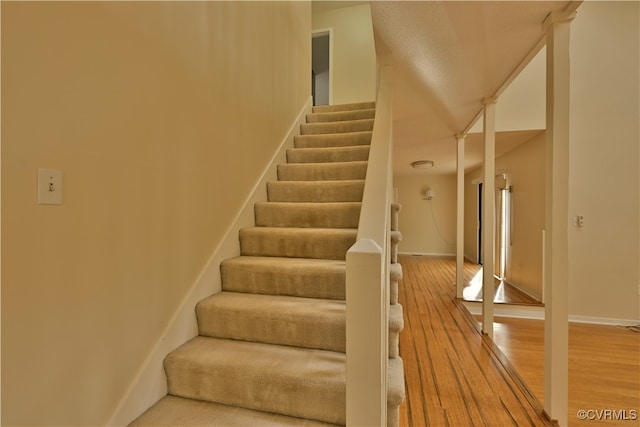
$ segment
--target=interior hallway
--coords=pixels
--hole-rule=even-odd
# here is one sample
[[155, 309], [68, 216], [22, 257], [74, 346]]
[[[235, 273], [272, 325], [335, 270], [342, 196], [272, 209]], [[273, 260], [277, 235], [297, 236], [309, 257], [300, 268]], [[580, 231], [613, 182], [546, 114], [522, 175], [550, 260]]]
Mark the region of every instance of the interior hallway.
[[[530, 425], [550, 425], [536, 414], [540, 413], [544, 396], [544, 370], [543, 321], [524, 319], [496, 318], [493, 336], [499, 349], [478, 333], [478, 326], [455, 300], [455, 259], [451, 257], [424, 257], [402, 256], [399, 261], [403, 265], [404, 279], [400, 284], [399, 302], [404, 305], [405, 329], [400, 337], [400, 352], [405, 364], [407, 399], [401, 410], [401, 426]], [[632, 329], [612, 326], [570, 323], [569, 426], [603, 425], [608, 426], [640, 426], [640, 334]], [[580, 420], [577, 415], [580, 409], [625, 411], [626, 419]], [[490, 371], [482, 376], [479, 370], [481, 365]]]

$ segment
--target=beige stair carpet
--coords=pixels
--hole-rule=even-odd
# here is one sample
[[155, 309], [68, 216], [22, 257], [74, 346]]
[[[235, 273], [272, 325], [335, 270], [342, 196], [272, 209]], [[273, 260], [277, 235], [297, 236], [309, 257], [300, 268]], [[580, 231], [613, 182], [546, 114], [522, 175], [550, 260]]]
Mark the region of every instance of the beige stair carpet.
[[[255, 204], [255, 226], [242, 229], [239, 234], [241, 256], [223, 261], [221, 268], [222, 291], [199, 302], [196, 307], [199, 335], [168, 355], [164, 363], [168, 385], [168, 395], [133, 422], [134, 426], [178, 425], [183, 426], [332, 426], [346, 424], [346, 354], [345, 255], [356, 239], [375, 111], [374, 103], [360, 103], [351, 105], [315, 107], [287, 153], [287, 163], [278, 166], [278, 181], [267, 183], [268, 201]], [[398, 336], [403, 327], [402, 307], [397, 304], [397, 282], [402, 275], [398, 264], [391, 267], [391, 298], [389, 330], [388, 426], [398, 426], [400, 404], [404, 398], [403, 362], [398, 356]], [[400, 236], [393, 235], [396, 247]]]

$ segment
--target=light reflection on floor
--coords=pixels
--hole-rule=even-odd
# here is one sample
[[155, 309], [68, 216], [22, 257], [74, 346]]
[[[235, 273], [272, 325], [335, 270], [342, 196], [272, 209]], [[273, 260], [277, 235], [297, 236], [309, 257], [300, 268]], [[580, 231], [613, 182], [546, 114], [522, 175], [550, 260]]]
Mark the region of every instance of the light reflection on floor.
[[[494, 279], [495, 287], [495, 292], [494, 303], [501, 303], [539, 304], [539, 302], [519, 291], [515, 288], [504, 281], [499, 279]], [[481, 266], [478, 266], [478, 270], [467, 284], [463, 290], [463, 299], [466, 301], [482, 301], [483, 297], [483, 270]]]

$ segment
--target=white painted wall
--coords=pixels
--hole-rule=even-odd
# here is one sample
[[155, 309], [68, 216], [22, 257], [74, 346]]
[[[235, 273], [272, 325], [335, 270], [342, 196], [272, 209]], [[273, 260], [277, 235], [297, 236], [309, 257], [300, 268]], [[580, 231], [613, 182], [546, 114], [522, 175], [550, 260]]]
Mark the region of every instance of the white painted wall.
[[640, 319], [638, 288], [640, 281], [639, 262], [639, 208], [640, 86], [640, 2], [584, 2], [578, 10], [578, 14], [572, 25], [571, 62], [570, 194], [569, 207], [570, 215], [584, 214], [585, 222], [584, 228], [570, 228], [569, 233], [569, 293], [569, 309], [571, 315], [595, 318]]
[[376, 80], [376, 59], [370, 8], [369, 3], [354, 6], [334, 8], [313, 13], [312, 22], [313, 30], [333, 28], [333, 73], [332, 82], [333, 86], [332, 103], [337, 104], [375, 100]]
[[[403, 239], [399, 245], [399, 252], [409, 254], [455, 255], [456, 231], [456, 175], [426, 175], [394, 176], [394, 187], [397, 188], [398, 200], [402, 207], [399, 216], [399, 231], [403, 234]], [[435, 192], [435, 196], [431, 201], [423, 200], [422, 194], [428, 186]]]
[[[545, 129], [545, 90], [546, 50], [544, 46], [540, 51], [502, 94], [496, 105], [496, 131], [503, 131]], [[483, 133], [482, 122], [482, 115], [472, 128], [470, 133]]]
[[[310, 95], [311, 7], [307, 2], [2, 2], [2, 425], [39, 425], [98, 426], [106, 423], [178, 307], [198, 277]], [[38, 167], [61, 169], [65, 176], [62, 206], [36, 206], [35, 180]]]

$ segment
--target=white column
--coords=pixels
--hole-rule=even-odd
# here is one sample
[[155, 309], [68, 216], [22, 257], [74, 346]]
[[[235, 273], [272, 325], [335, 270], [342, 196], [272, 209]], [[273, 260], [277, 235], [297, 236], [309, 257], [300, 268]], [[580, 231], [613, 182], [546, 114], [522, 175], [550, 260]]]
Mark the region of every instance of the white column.
[[464, 280], [464, 191], [464, 172], [465, 142], [466, 134], [456, 135], [457, 145], [457, 203], [456, 256], [456, 294], [457, 298], [463, 298]]
[[568, 425], [568, 254], [569, 142], [569, 126], [570, 68], [569, 64], [570, 22], [576, 14], [552, 13], [544, 22], [547, 40], [546, 134], [545, 235], [544, 285], [545, 291], [545, 392], [544, 404], [546, 413], [562, 427]]
[[483, 243], [483, 295], [482, 318], [482, 332], [493, 338], [494, 303], [493, 301], [495, 292], [494, 277], [495, 239], [495, 108], [496, 98], [483, 100], [484, 110], [484, 163], [482, 227]]

